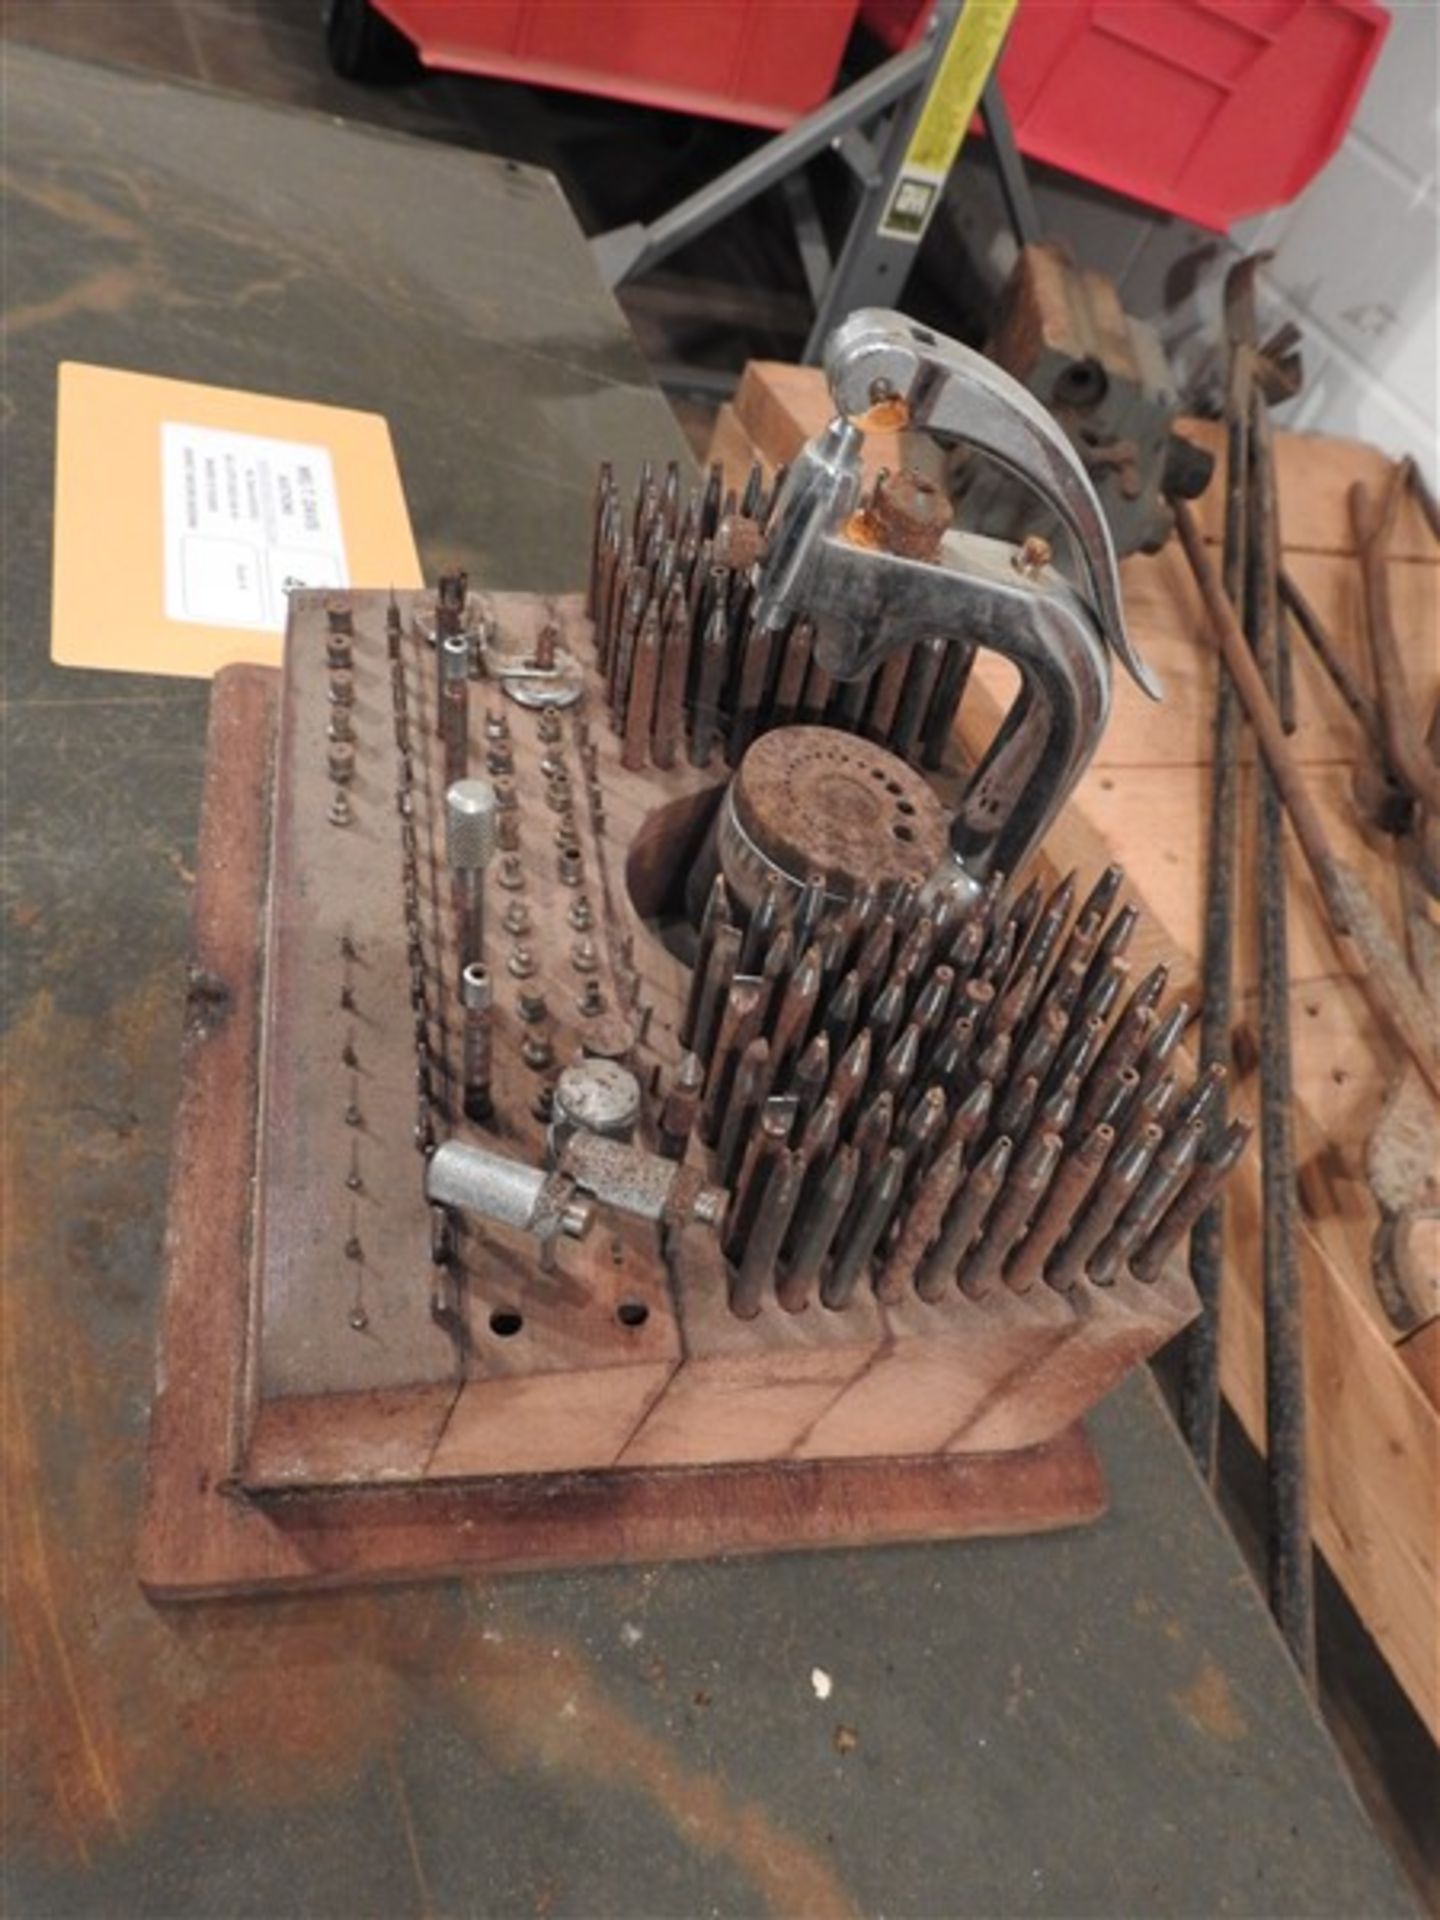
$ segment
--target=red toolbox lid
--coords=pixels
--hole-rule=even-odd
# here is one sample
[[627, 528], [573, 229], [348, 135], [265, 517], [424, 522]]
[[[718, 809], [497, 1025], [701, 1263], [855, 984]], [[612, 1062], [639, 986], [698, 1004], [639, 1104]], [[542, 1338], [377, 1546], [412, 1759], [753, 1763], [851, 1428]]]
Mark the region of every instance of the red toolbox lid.
[[[1345, 133], [1389, 25], [1388, 12], [1374, 0], [1020, 0], [1001, 65], [1001, 84], [1018, 143], [1026, 155], [1215, 230], [1293, 199], [1334, 153]], [[927, 0], [862, 0], [861, 17], [891, 47], [907, 44], [924, 27]]]

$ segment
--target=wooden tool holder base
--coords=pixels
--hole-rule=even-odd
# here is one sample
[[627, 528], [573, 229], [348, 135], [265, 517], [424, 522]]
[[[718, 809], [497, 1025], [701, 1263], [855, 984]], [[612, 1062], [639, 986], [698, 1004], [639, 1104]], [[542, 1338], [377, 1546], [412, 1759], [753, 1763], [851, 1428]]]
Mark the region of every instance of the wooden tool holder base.
[[141, 1583], [153, 1598], [179, 1600], [505, 1570], [1017, 1533], [1087, 1523], [1102, 1513], [1106, 1499], [1098, 1463], [1078, 1421], [1044, 1444], [1007, 1452], [955, 1453], [496, 1474], [472, 1479], [249, 1495], [237, 1479], [252, 1383], [247, 1379], [261, 1026], [269, 936], [269, 867], [279, 675], [236, 667], [216, 679], [200, 847], [181, 1097], [177, 1118], [160, 1353], [139, 1558]]

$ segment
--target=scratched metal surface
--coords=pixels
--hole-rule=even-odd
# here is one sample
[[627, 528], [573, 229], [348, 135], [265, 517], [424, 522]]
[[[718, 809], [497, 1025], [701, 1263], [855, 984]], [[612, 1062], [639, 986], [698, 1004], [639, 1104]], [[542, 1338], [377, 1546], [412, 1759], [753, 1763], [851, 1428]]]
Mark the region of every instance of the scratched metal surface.
[[150, 1371], [205, 703], [204, 688], [51, 670], [46, 644], [55, 362], [70, 356], [387, 411], [425, 554], [491, 580], [546, 590], [576, 583], [593, 459], [678, 451], [677, 436], [548, 179], [482, 160], [11, 51], [7, 55], [6, 867], [6, 1632], [5, 1907], [14, 1915], [212, 1914], [1410, 1912], [1410, 1902], [1292, 1678], [1255, 1594], [1145, 1382], [1130, 1382], [1096, 1422], [1114, 1496], [1110, 1518], [1076, 1537], [540, 1578], [162, 1614], [140, 1599], [130, 1566]]

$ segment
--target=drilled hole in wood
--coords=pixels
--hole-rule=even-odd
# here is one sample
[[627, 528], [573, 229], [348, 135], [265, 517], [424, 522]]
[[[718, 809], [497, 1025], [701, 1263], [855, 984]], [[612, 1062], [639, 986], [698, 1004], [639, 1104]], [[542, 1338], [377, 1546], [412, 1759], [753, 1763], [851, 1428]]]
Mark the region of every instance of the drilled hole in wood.
[[489, 1317], [489, 1325], [492, 1332], [501, 1338], [509, 1338], [519, 1333], [524, 1325], [522, 1314], [512, 1309], [495, 1309]]
[[627, 1300], [619, 1303], [616, 1310], [616, 1318], [623, 1325], [630, 1328], [637, 1328], [645, 1324], [649, 1316], [649, 1309], [643, 1302]]

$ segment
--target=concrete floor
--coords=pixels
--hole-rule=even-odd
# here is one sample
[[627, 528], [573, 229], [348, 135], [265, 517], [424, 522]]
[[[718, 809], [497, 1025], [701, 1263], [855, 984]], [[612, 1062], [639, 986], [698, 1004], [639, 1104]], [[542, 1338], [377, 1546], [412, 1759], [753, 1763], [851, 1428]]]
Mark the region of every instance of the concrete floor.
[[[353, 85], [332, 74], [324, 56], [320, 0], [0, 0], [4, 36], [79, 58], [143, 69], [261, 99], [383, 126], [412, 136], [531, 162], [555, 171], [587, 233], [653, 215], [751, 149], [761, 136], [744, 129], [503, 82], [448, 75], [419, 75], [384, 89]], [[808, 297], [782, 203], [772, 195], [619, 296], [627, 317], [651, 365], [693, 364], [737, 373], [749, 357], [795, 358], [809, 325]], [[1433, 1819], [1434, 1750], [1335, 1585], [1320, 1567], [1328, 1718], [1372, 1813], [1422, 1892], [1440, 1909], [1440, 1831]], [[1252, 1455], [1232, 1432], [1228, 1466], [1230, 1517], [1254, 1565], [1263, 1559]], [[671, 390], [671, 402], [698, 455], [707, 447], [715, 402]]]

